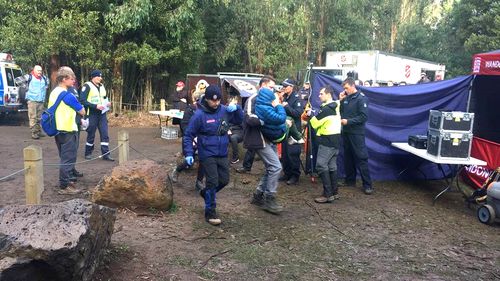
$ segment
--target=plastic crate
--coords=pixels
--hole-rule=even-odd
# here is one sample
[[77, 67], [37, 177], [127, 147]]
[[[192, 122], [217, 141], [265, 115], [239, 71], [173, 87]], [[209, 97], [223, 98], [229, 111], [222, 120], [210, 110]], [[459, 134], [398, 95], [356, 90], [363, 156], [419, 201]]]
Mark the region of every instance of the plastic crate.
[[179, 137], [178, 128], [176, 127], [168, 126], [166, 127], [162, 127], [161, 130], [161, 138], [166, 139], [176, 139]]

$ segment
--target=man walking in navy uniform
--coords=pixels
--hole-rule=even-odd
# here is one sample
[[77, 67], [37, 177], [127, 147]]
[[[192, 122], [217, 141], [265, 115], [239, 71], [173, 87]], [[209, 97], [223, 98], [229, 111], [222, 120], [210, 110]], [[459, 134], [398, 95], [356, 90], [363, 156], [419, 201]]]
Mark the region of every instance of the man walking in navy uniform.
[[[282, 159], [284, 176], [280, 177], [280, 181], [285, 181], [289, 185], [294, 185], [298, 183], [300, 175], [300, 164], [301, 144], [289, 144], [285, 140], [282, 144]], [[294, 123], [294, 127], [295, 125], [300, 132], [301, 130], [301, 115], [304, 111], [305, 103], [300, 97], [300, 96], [295, 90], [296, 82], [291, 79], [287, 79], [282, 82], [283, 90], [285, 94], [285, 98], [282, 104], [284, 106], [287, 116], [293, 117]]]
[[94, 142], [96, 130], [99, 130], [101, 151], [103, 160], [112, 161], [115, 160], [109, 156], [109, 143], [108, 126], [106, 112], [108, 111], [111, 104], [108, 99], [105, 88], [102, 83], [102, 72], [98, 70], [92, 70], [90, 77], [91, 80], [85, 83], [82, 87], [80, 96], [80, 100], [86, 109], [89, 121], [89, 125], [87, 129], [87, 139], [85, 149], [85, 159], [90, 159], [94, 148]]
[[355, 186], [356, 178], [356, 169], [359, 168], [365, 194], [369, 195], [373, 193], [373, 189], [370, 175], [368, 167], [368, 155], [365, 143], [365, 126], [368, 116], [368, 101], [367, 97], [356, 89], [355, 83], [352, 78], [347, 78], [342, 84], [344, 91], [339, 96], [341, 103], [340, 109], [342, 129], [342, 136], [344, 151], [344, 167], [346, 175], [344, 185]]

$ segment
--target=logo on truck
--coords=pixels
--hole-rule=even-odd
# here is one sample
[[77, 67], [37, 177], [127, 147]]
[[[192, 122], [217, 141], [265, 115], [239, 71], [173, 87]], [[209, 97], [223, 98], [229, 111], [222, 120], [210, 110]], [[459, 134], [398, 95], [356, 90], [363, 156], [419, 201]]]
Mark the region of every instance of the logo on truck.
[[406, 65], [405, 68], [405, 77], [408, 78], [410, 77], [411, 73], [411, 67], [410, 65]]

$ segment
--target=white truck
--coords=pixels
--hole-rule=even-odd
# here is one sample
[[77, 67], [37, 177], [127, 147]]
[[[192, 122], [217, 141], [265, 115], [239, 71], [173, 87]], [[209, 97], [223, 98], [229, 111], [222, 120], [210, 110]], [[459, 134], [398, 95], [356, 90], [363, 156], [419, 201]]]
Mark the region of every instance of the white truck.
[[340, 79], [344, 79], [349, 76], [362, 81], [370, 81], [385, 85], [390, 81], [397, 84], [403, 82], [407, 84], [415, 84], [421, 79], [421, 73], [426, 73], [427, 77], [432, 81], [443, 80], [445, 73], [445, 65], [429, 61], [384, 52], [376, 50], [370, 50], [366, 51], [349, 51], [335, 52], [331, 51], [326, 53], [326, 59], [325, 68], [330, 69], [337, 69], [341, 75]]
[[17, 78], [22, 77], [23, 73], [21, 69], [14, 61], [11, 54], [5, 53], [0, 53], [0, 116], [9, 113], [14, 113], [18, 111], [22, 108], [22, 101], [19, 95], [19, 88], [16, 82]]

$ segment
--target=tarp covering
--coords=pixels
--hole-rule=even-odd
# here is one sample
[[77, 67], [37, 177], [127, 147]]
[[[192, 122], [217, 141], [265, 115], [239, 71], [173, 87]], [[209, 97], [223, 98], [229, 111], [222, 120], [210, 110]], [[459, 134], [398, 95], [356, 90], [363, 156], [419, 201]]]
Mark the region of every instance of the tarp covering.
[[473, 56], [473, 65], [472, 74], [479, 75], [500, 75], [500, 50], [477, 54]]
[[[409, 135], [426, 134], [428, 126], [429, 110], [434, 109], [453, 111], [466, 111], [469, 89], [473, 76], [462, 76], [457, 78], [448, 80], [423, 84], [394, 87], [358, 87], [369, 99], [368, 121], [366, 127], [366, 140], [369, 156], [369, 167], [372, 178], [378, 180], [411, 179], [438, 179], [443, 177], [435, 164], [429, 162], [419, 167], [425, 175], [411, 168], [417, 166], [422, 159], [391, 146], [391, 142], [407, 142]], [[319, 90], [326, 85], [331, 85], [335, 90], [335, 97], [342, 90], [341, 81], [327, 75], [319, 73], [313, 73], [312, 93], [310, 99], [311, 105], [316, 109], [320, 106]], [[339, 156], [339, 172], [343, 174], [341, 160]], [[409, 167], [408, 171], [401, 175], [397, 175], [404, 169]]]
[[244, 98], [249, 97], [257, 92], [258, 85], [261, 78], [259, 76], [258, 78], [252, 77], [236, 77], [232, 78], [228, 77], [221, 77], [223, 81], [227, 82], [239, 92], [241, 97]]

